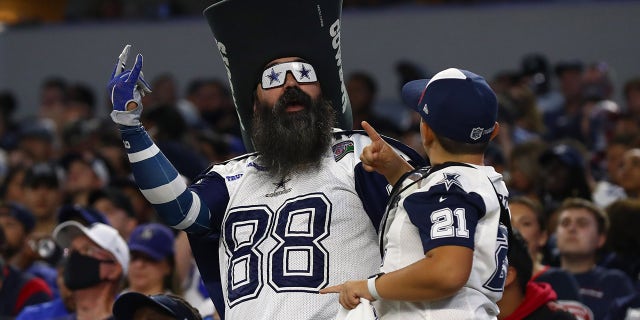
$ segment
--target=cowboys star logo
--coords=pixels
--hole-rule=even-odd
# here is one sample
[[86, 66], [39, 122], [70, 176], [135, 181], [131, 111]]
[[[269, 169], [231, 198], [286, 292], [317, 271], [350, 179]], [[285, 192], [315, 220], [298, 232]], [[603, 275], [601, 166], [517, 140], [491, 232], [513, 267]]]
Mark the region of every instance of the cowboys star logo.
[[293, 189], [291, 188], [287, 188], [285, 184], [291, 180], [290, 178], [282, 178], [279, 182], [275, 183], [271, 183], [276, 186], [273, 192], [265, 195], [267, 197], [273, 197], [284, 194], [289, 192]]

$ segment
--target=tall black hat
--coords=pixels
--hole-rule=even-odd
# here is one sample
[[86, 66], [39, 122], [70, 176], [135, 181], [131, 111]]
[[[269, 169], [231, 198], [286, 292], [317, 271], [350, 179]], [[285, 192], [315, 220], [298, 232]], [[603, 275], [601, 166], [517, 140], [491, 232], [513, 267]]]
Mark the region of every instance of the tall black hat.
[[352, 128], [352, 118], [350, 104], [343, 78], [340, 38], [341, 12], [342, 0], [223, 0], [212, 5], [204, 11], [226, 68], [235, 104], [242, 126], [243, 139], [247, 150], [253, 150], [250, 136], [253, 110], [253, 95], [265, 67], [270, 61], [284, 57], [301, 57], [314, 67], [325, 98], [330, 101], [336, 112], [336, 127], [347, 129]]

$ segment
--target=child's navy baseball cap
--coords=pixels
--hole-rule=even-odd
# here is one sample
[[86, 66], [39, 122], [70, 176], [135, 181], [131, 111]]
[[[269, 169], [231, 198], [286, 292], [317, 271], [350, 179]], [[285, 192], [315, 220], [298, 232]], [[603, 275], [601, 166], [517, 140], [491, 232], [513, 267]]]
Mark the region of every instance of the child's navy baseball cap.
[[405, 104], [418, 112], [436, 134], [459, 142], [472, 144], [485, 142], [489, 141], [492, 132], [497, 118], [498, 105], [496, 96], [484, 78], [469, 71], [455, 68], [449, 68], [438, 73], [430, 79], [423, 79], [411, 81], [404, 85], [402, 89], [402, 97]]

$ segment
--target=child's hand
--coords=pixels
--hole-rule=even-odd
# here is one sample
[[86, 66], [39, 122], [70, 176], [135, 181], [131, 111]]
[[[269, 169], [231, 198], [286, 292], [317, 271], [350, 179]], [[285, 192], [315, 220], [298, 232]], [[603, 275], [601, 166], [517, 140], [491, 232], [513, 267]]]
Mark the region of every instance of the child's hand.
[[360, 124], [373, 142], [364, 148], [360, 158], [364, 169], [370, 172], [375, 171], [381, 174], [387, 178], [388, 182], [393, 185], [404, 173], [414, 169], [398, 154], [394, 150], [380, 135], [374, 128], [365, 121]]

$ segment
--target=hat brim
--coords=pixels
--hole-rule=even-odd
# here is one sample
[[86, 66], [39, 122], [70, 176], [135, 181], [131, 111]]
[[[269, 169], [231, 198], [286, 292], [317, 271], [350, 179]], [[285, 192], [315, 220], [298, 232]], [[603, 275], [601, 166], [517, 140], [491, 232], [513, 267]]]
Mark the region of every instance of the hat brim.
[[71, 243], [77, 236], [82, 235], [86, 236], [99, 246], [104, 249], [109, 247], [105, 240], [106, 239], [101, 239], [92, 234], [89, 229], [80, 223], [74, 220], [70, 220], [60, 224], [54, 229], [53, 234], [54, 239], [62, 248], [66, 248], [70, 247]]
[[143, 253], [151, 258], [155, 261], [158, 262], [163, 260], [167, 258], [167, 256], [165, 256], [156, 251], [151, 249], [151, 248], [145, 246], [133, 244], [129, 244], [129, 250], [131, 253], [134, 252], [139, 252]]
[[299, 57], [310, 63], [315, 69], [324, 97], [330, 101], [336, 113], [336, 126], [343, 129], [352, 129], [352, 121], [351, 108], [343, 78], [340, 38], [340, 19], [342, 7], [342, 0], [321, 0], [313, 1], [291, 0], [226, 0], [217, 2], [206, 9], [204, 13], [217, 43], [217, 47], [225, 64], [235, 104], [242, 127], [243, 140], [248, 151], [252, 151], [253, 147], [250, 136], [253, 116], [254, 92], [259, 84], [264, 67], [273, 60], [286, 57]]
[[66, 248], [70, 247], [71, 243], [77, 236], [81, 235], [85, 235], [90, 238], [91, 238], [89, 234], [88, 229], [78, 222], [70, 220], [62, 223], [57, 226], [53, 232], [53, 238], [62, 248]]
[[408, 82], [403, 86], [401, 94], [404, 104], [408, 107], [417, 112], [422, 113], [422, 111], [419, 105], [423, 93], [430, 79], [420, 79]]
[[138, 309], [145, 306], [156, 307], [171, 316], [176, 317], [175, 313], [170, 309], [152, 298], [144, 294], [136, 292], [128, 292], [119, 296], [116, 300], [113, 307], [113, 315], [118, 319], [132, 319]]

